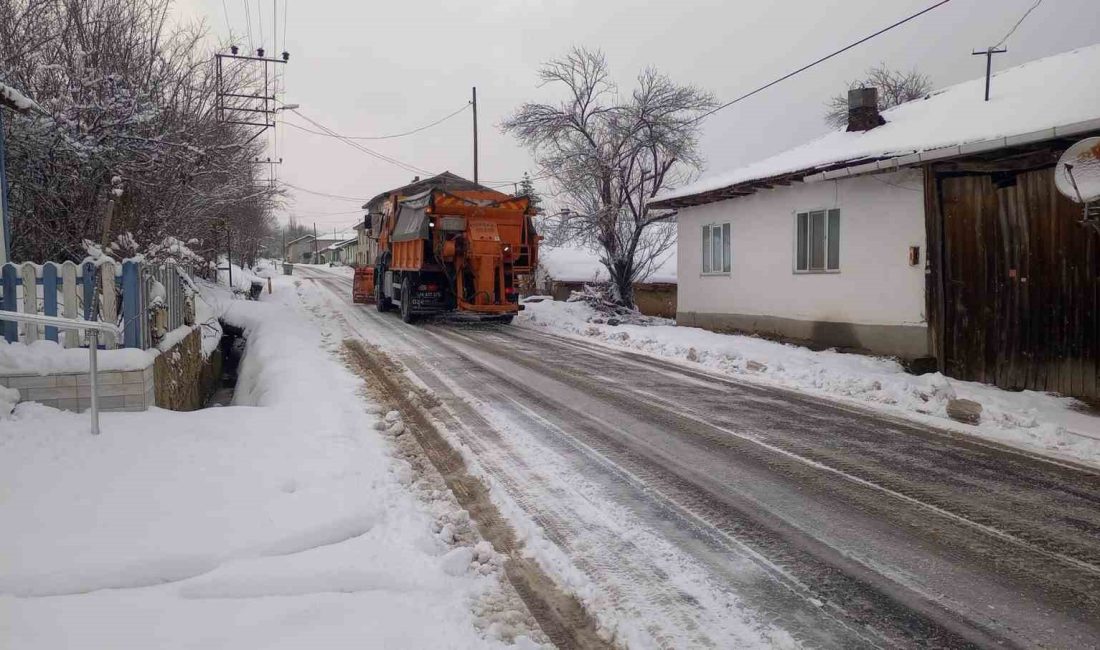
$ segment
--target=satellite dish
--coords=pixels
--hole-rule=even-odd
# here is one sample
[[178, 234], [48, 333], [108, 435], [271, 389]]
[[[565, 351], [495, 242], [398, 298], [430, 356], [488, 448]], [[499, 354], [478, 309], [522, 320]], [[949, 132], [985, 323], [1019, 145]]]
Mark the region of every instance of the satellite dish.
[[1055, 185], [1059, 192], [1077, 203], [1089, 203], [1100, 199], [1100, 137], [1091, 137], [1078, 142], [1064, 152], [1057, 163], [1055, 171]]

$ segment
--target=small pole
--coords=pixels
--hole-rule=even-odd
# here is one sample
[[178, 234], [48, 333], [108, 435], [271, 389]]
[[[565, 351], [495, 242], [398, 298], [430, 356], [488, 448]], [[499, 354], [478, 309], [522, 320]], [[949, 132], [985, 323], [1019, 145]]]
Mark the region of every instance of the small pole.
[[92, 328], [89, 332], [90, 345], [89, 343], [90, 357], [89, 356], [90, 379], [90, 393], [91, 431], [93, 435], [100, 435], [99, 416], [98, 393], [98, 376], [97, 359], [98, 337], [98, 330]]
[[478, 130], [477, 107], [477, 100], [476, 87], [472, 87], [472, 94], [473, 120], [473, 179], [476, 184], [479, 178], [478, 165]]
[[227, 245], [227, 263], [229, 287], [232, 290], [234, 286], [233, 279], [231, 249], [231, 231], [227, 221], [226, 223]]
[[109, 198], [106, 208], [103, 223], [103, 230], [101, 238], [101, 247], [106, 251], [110, 243], [109, 239], [115, 205], [115, 201]]

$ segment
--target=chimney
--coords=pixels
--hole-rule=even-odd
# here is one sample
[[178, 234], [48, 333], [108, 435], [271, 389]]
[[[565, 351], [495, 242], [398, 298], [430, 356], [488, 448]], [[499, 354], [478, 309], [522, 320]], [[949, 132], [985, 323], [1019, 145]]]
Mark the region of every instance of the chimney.
[[847, 132], [867, 131], [885, 123], [878, 110], [877, 99], [877, 88], [872, 87], [868, 88], [859, 88], [848, 90], [848, 119]]

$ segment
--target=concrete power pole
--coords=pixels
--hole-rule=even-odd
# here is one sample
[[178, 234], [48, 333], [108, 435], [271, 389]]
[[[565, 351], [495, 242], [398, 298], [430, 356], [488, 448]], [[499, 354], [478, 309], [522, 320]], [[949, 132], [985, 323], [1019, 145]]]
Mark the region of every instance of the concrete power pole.
[[472, 87], [473, 126], [473, 179], [476, 184], [479, 178], [478, 165], [478, 131], [477, 108], [477, 100], [476, 87]]
[[313, 244], [314, 254], [311, 263], [317, 264], [318, 251], [316, 223], [314, 221], [313, 225], [313, 229], [314, 239]]

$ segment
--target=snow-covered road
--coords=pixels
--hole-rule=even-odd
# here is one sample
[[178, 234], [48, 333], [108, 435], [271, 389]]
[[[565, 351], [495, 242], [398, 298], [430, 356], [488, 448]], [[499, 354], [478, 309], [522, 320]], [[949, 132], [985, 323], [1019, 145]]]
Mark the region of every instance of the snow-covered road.
[[492, 486], [493, 496], [547, 571], [582, 600], [603, 627], [629, 647], [877, 647], [942, 646], [1100, 647], [1100, 474], [777, 388], [754, 386], [668, 362], [513, 327], [403, 324], [393, 315], [350, 304], [350, 280], [319, 269], [302, 269], [302, 277], [318, 286], [318, 311], [349, 335], [381, 347], [442, 401], [431, 413], [466, 455], [468, 464]]

